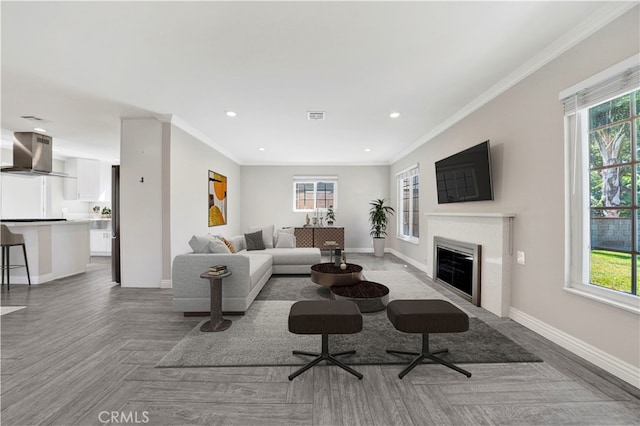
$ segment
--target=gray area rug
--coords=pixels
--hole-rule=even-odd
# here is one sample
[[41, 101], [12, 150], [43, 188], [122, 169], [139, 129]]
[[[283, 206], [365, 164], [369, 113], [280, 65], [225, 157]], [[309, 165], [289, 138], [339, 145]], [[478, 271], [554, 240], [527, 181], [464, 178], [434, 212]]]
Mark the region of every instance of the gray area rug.
[[[266, 366], [303, 365], [311, 358], [292, 354], [292, 350], [320, 352], [321, 336], [294, 335], [288, 331], [288, 315], [291, 305], [297, 300], [320, 300], [329, 298], [328, 290], [311, 283], [309, 276], [273, 276], [266, 285], [245, 315], [227, 317], [234, 322], [227, 331], [216, 333], [206, 333], [198, 331], [205, 318], [158, 363], [156, 367]], [[329, 346], [331, 353], [355, 349], [356, 354], [340, 357], [343, 361], [351, 365], [376, 364], [407, 364], [413, 357], [387, 354], [385, 349], [419, 351], [421, 347], [421, 335], [403, 333], [395, 329], [389, 321], [385, 311], [363, 314], [364, 322], [362, 332], [348, 335], [330, 335]], [[450, 352], [441, 354], [443, 359], [456, 363], [481, 363], [536, 362], [542, 361], [479, 319], [470, 317], [470, 330], [464, 333], [436, 334], [430, 335], [430, 347], [433, 351], [447, 347]], [[446, 298], [405, 271], [365, 271], [366, 279], [386, 284], [390, 289], [390, 299], [407, 298]]]

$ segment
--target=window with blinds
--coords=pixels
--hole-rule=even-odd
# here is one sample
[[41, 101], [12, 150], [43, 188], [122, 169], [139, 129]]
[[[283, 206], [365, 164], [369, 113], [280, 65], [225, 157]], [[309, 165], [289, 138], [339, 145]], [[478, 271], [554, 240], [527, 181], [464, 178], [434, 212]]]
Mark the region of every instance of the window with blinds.
[[397, 209], [398, 213], [398, 238], [411, 242], [419, 243], [419, 186], [420, 182], [419, 175], [419, 167], [416, 165], [397, 174], [398, 194], [398, 205]]
[[565, 115], [566, 175], [567, 208], [566, 215], [569, 228], [567, 268], [569, 280], [564, 287], [594, 298], [640, 312], [638, 281], [640, 269], [640, 59], [637, 55], [561, 93]]
[[293, 208], [294, 212], [311, 212], [318, 211], [320, 214], [330, 207], [337, 210], [337, 192], [338, 180], [337, 176], [294, 176], [293, 183]]

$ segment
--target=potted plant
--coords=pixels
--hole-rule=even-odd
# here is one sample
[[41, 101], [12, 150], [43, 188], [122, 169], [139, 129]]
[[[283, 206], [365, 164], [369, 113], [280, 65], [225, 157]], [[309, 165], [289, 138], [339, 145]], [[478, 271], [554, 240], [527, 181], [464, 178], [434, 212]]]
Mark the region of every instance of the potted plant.
[[393, 215], [395, 211], [392, 207], [385, 205], [386, 199], [378, 199], [372, 201], [370, 204], [371, 206], [369, 219], [371, 224], [371, 230], [370, 234], [373, 238], [374, 250], [374, 255], [378, 257], [384, 256], [385, 235], [387, 235], [386, 228], [389, 220], [389, 216]]
[[333, 206], [329, 206], [326, 213], [327, 224], [332, 226], [335, 220], [335, 213], [333, 209]]
[[111, 209], [107, 207], [104, 207], [101, 212], [102, 218], [110, 218], [111, 216]]

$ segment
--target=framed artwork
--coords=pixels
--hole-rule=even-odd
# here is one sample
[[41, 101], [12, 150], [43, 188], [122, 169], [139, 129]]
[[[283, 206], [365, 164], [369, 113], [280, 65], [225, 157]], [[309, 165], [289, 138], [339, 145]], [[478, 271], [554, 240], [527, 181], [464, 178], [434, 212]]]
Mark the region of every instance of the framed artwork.
[[227, 211], [227, 177], [209, 170], [208, 175], [208, 226], [211, 227], [226, 224]]

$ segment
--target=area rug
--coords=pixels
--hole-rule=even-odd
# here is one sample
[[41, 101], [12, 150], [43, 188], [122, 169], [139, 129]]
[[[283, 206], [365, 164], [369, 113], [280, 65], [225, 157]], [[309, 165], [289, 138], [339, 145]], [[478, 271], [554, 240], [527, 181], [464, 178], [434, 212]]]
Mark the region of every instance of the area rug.
[[[227, 331], [216, 333], [200, 333], [200, 324], [209, 319], [204, 319], [158, 363], [155, 367], [269, 366], [304, 365], [310, 358], [292, 354], [292, 350], [315, 352], [320, 350], [320, 336], [291, 334], [288, 330], [288, 313], [295, 300], [329, 298], [328, 291], [312, 283], [308, 276], [273, 276], [244, 316], [229, 316], [233, 323]], [[385, 311], [363, 314], [363, 329], [360, 333], [344, 335], [331, 335], [329, 339], [330, 351], [335, 352], [355, 349], [357, 353], [343, 357], [345, 362], [352, 365], [395, 364], [405, 364], [411, 360], [411, 356], [400, 356], [386, 353], [386, 349], [417, 351], [421, 349], [421, 335], [403, 333], [395, 329], [389, 321]], [[447, 347], [450, 351], [441, 355], [443, 359], [456, 363], [482, 363], [537, 362], [541, 360], [479, 319], [470, 317], [470, 330], [464, 333], [436, 334], [431, 335], [430, 346], [433, 351]], [[445, 298], [405, 271], [373, 271], [364, 273], [367, 279], [383, 283], [389, 287], [391, 298]], [[405, 283], [398, 286], [392, 283]]]

